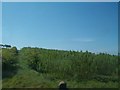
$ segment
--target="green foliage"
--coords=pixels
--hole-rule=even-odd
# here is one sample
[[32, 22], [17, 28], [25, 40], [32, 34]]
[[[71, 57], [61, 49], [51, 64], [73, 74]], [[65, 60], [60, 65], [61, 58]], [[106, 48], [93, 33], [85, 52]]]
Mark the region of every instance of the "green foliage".
[[[103, 53], [97, 54], [86, 51], [87, 52], [77, 51], [73, 51], [55, 50], [49, 49], [37, 48], [25, 47], [18, 51], [16, 47], [12, 47], [11, 49], [5, 49], [5, 47], [2, 51], [2, 56], [3, 72], [7, 71], [7, 76], [9, 73], [8, 74], [9, 70], [10, 72], [15, 69], [17, 70], [17, 74], [16, 72], [13, 77], [9, 78], [4, 78], [3, 81], [3, 87], [12, 87], [10, 88], [17, 87], [15, 88], [23, 87], [50, 88], [56, 88], [59, 82], [59, 81], [63, 80], [67, 82], [68, 83], [68, 87], [75, 88], [93, 88], [100, 87], [98, 88], [111, 87], [117, 87], [118, 83], [118, 59], [119, 61], [118, 56], [114, 55], [111, 55]], [[18, 64], [20, 68], [17, 67]]]
[[40, 73], [47, 73], [51, 74], [58, 79], [63, 79], [74, 80], [80, 81], [86, 79], [88, 79], [87, 80], [96, 78], [98, 75], [116, 77], [118, 73], [117, 69], [118, 57], [114, 55], [104, 54], [106, 53], [95, 54], [87, 51], [85, 52], [72, 51], [54, 50], [50, 50], [39, 48], [34, 48], [26, 47], [22, 49], [19, 52], [23, 54], [22, 58], [28, 62], [28, 66], [34, 70]]
[[17, 49], [18, 48], [14, 47], [10, 49], [3, 48], [2, 51], [2, 67], [3, 73], [3, 77], [5, 77], [8, 76], [6, 77], [11, 76], [11, 74], [14, 74], [12, 73], [16, 71], [17, 63]]

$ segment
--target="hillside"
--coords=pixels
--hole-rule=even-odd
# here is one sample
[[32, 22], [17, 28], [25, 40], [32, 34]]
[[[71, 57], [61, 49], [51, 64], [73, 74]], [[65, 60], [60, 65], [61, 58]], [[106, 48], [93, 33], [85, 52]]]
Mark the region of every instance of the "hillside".
[[2, 61], [3, 71], [3, 88], [17, 88], [22, 87], [41, 88], [56, 88], [58, 87], [58, 83], [62, 80], [66, 81], [69, 88], [117, 88], [118, 86], [118, 57], [119, 56], [102, 53], [97, 54], [86, 51], [86, 52], [71, 51], [59, 50], [45, 49], [41, 48], [37, 48], [25, 47], [18, 51], [16, 47], [13, 47], [9, 49], [5, 48], [2, 49], [2, 57], [3, 63]]

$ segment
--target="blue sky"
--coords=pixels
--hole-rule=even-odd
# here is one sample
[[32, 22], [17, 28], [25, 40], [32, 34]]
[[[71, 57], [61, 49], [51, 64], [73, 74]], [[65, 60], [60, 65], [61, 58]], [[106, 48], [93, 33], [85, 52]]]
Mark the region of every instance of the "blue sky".
[[50, 2], [52, 3], [41, 3], [43, 2], [36, 3], [30, 2], [32, 3], [25, 2], [27, 3], [3, 3], [2, 6], [2, 29], [3, 41], [2, 39], [3, 44], [9, 44], [16, 47], [21, 48], [27, 46], [46, 48], [58, 49], [71, 50], [81, 50], [85, 51], [87, 50], [93, 52], [106, 52], [112, 54], [116, 54], [118, 51], [118, 4], [114, 2], [105, 3], [96, 3], [91, 2], [82, 3], [84, 2], [75, 3], [55, 2], [57, 3]]

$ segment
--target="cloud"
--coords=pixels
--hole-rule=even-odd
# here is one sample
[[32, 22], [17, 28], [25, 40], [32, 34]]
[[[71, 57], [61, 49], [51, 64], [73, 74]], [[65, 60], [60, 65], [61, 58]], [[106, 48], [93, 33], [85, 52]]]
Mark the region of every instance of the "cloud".
[[72, 41], [77, 42], [94, 42], [95, 40], [91, 38], [75, 38], [73, 39], [72, 40]]

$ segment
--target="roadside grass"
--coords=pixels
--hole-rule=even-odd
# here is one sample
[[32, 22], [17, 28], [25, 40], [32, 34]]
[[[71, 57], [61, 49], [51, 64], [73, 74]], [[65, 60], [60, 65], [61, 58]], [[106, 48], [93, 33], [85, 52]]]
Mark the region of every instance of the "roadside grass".
[[[3, 82], [3, 88], [22, 88], [20, 87], [24, 88], [22, 87], [29, 88], [57, 88], [58, 86], [58, 82], [59, 84], [60, 79], [53, 80], [47, 79], [50, 78], [48, 74], [47, 77], [43, 74], [39, 74], [34, 72], [35, 71], [30, 70], [32, 71], [27, 71], [25, 72], [24, 70], [23, 74], [21, 73], [20, 75], [20, 73], [11, 78], [4, 79]], [[79, 82], [66, 80], [68, 88], [116, 88], [118, 87], [118, 83], [116, 82], [108, 82], [106, 83], [94, 80], [84, 81]]]

